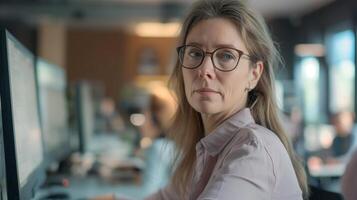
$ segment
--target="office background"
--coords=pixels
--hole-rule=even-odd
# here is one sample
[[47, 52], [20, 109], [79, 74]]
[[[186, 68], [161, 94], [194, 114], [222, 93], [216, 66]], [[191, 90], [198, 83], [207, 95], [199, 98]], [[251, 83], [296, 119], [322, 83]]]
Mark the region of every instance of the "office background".
[[[0, 26], [6, 29], [36, 57], [36, 67], [41, 61], [47, 70], [52, 69], [53, 77], [60, 77], [55, 88], [62, 84], [64, 88], [55, 90], [62, 99], [59, 103], [66, 111], [61, 119], [66, 121], [61, 124], [68, 128], [68, 140], [72, 141], [74, 148], [63, 158], [53, 159], [61, 163], [61, 167], [47, 164], [48, 171], [54, 171], [47, 175], [57, 181], [59, 176], [69, 180], [74, 188], [67, 188], [71, 193], [77, 189], [88, 197], [114, 191], [125, 196], [135, 196], [140, 187], [145, 185], [143, 180], [150, 180], [150, 172], [144, 170], [152, 165], [149, 160], [157, 159], [155, 151], [162, 146], [162, 129], [168, 122], [164, 119], [170, 117], [174, 111], [174, 101], [165, 87], [171, 71], [175, 64], [177, 40], [180, 27], [180, 22], [192, 1], [156, 0], [137, 0], [133, 1], [119, 0], [106, 1], [86, 0], [32, 0], [28, 1], [16, 0], [1, 0], [0, 5]], [[252, 0], [247, 3], [263, 14], [285, 62], [283, 66], [277, 66], [277, 77], [276, 88], [283, 119], [295, 149], [305, 161], [311, 184], [321, 189], [339, 194], [341, 190], [339, 180], [349, 159], [340, 156], [350, 154], [355, 147], [355, 114], [357, 110], [356, 97], [356, 68], [357, 3], [352, 0], [335, 1], [331, 0], [308, 1], [280, 0], [269, 1], [261, 0]], [[49, 97], [39, 97], [39, 115], [58, 113], [45, 99], [51, 97], [51, 84], [44, 86], [44, 94]], [[339, 136], [339, 124], [348, 124], [352, 119], [352, 125], [348, 125], [350, 138]], [[55, 115], [50, 123], [40, 116], [42, 129], [45, 130], [44, 123], [61, 125]], [[115, 170], [104, 163], [114, 163], [120, 166], [117, 175]], [[163, 174], [161, 183], [157, 183], [157, 187], [161, 186], [170, 178]], [[164, 108], [157, 114], [151, 114], [157, 111], [153, 107]], [[86, 132], [73, 138], [74, 132]], [[105, 178], [119, 176], [117, 181]], [[126, 176], [130, 184], [122, 183]], [[168, 164], [162, 163], [161, 168], [166, 169]], [[93, 191], [99, 184], [104, 186]], [[128, 163], [129, 167], [123, 167], [123, 163]], [[348, 145], [342, 148], [339, 144]], [[153, 189], [146, 188], [148, 193]], [[77, 192], [74, 196], [81, 197]], [[153, 124], [146, 124], [151, 120]], [[39, 85], [37, 90], [42, 91]], [[77, 176], [68, 176], [73, 173]], [[44, 105], [50, 105], [47, 109]]]

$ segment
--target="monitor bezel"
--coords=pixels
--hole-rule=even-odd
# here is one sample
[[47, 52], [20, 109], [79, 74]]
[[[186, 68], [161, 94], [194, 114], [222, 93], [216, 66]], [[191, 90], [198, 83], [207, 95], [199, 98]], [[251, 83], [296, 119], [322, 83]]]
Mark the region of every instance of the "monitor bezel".
[[[2, 111], [1, 109], [4, 136], [3, 134], [5, 159], [5, 170], [8, 199], [15, 199], [25, 200], [33, 198], [36, 190], [45, 180], [44, 164], [44, 160], [31, 172], [27, 179], [27, 182], [21, 187], [19, 182], [18, 171], [18, 165], [17, 161], [13, 118], [13, 110], [10, 83], [10, 76], [8, 58], [7, 40], [8, 38], [13, 41], [16, 46], [33, 59], [33, 66], [35, 67], [35, 62], [33, 54], [27, 49], [13, 36], [6, 29], [2, 28], [0, 30], [0, 57], [4, 57], [0, 61], [0, 83], [1, 103]], [[35, 93], [36, 99], [38, 94]], [[35, 75], [35, 68], [34, 70], [34, 77]], [[38, 99], [35, 101], [38, 102]]]
[[3, 134], [2, 118], [1, 111], [1, 95], [0, 98], [0, 187], [0, 199], [3, 200], [7, 200], [6, 182], [5, 167], [5, 162], [4, 155], [5, 155], [4, 151]]

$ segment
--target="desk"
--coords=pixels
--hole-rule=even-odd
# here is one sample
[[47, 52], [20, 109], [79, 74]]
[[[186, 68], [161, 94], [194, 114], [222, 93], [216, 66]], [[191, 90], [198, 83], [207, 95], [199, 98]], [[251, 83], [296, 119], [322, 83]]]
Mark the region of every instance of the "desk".
[[[121, 141], [114, 138], [102, 136], [104, 137], [97, 137], [91, 148], [91, 156], [88, 156], [88, 162], [85, 156], [73, 164], [71, 166], [71, 172], [80, 172], [84, 171], [86, 173], [71, 173], [78, 175], [64, 176], [63, 177], [69, 180], [69, 187], [65, 188], [73, 200], [81, 200], [107, 194], [114, 194], [118, 197], [121, 197], [129, 199], [141, 199], [151, 193], [156, 191], [162, 182], [163, 176], [166, 181], [166, 162], [161, 163], [159, 158], [163, 157], [165, 161], [169, 160], [167, 155], [159, 156], [156, 153], [154, 157], [144, 157], [156, 164], [154, 165], [150, 165], [155, 171], [148, 171], [147, 163], [138, 158], [128, 157], [127, 148]], [[151, 150], [158, 150], [162, 152], [163, 141], [157, 139], [156, 144]], [[148, 174], [154, 175], [155, 180], [147, 179], [152, 177], [150, 176], [143, 176], [144, 171]], [[144, 184], [140, 182], [141, 177], [148, 181]], [[140, 178], [136, 179], [136, 173], [140, 173]], [[93, 163], [93, 167], [87, 167], [92, 166], [87, 163]]]
[[[114, 184], [107, 181], [97, 176], [91, 175], [90, 176], [82, 177], [69, 177], [70, 185], [67, 189], [68, 193], [71, 195], [71, 199], [78, 199], [76, 200], [82, 199], [89, 198], [105, 194], [116, 194], [116, 195], [121, 197], [125, 197], [124, 193], [129, 196], [132, 196], [131, 193], [135, 193], [135, 191], [128, 191], [122, 192], [127, 188], [133, 187], [136, 185], [130, 183], [124, 184]], [[138, 192], [137, 190], [136, 193]]]
[[71, 200], [84, 200], [98, 196], [109, 194], [114, 194], [118, 197], [129, 199], [141, 199], [140, 192], [140, 186], [132, 183], [112, 183], [100, 177], [95, 175], [81, 176], [75, 176], [57, 175], [50, 178], [55, 179], [60, 179], [64, 178], [69, 180], [69, 186], [65, 188], [58, 186], [53, 186], [38, 191], [36, 195], [36, 199], [40, 199], [50, 194], [56, 193], [58, 192], [62, 193], [64, 192], [69, 195]]
[[336, 192], [336, 193], [340, 193], [341, 191], [340, 186], [341, 188], [340, 178], [343, 174], [345, 170], [346, 166], [346, 164], [342, 163], [334, 164], [325, 164], [315, 168], [309, 168], [309, 172], [312, 178], [316, 180], [317, 182], [317, 187], [322, 188], [327, 191]]
[[[64, 179], [68, 180], [69, 185], [65, 188], [62, 187], [62, 192], [69, 194], [71, 200], [82, 200], [106, 194], [115, 194], [116, 196], [125, 198], [132, 197], [131, 199], [140, 199], [140, 186], [141, 172], [136, 170], [138, 166], [143, 167], [142, 163], [136, 158], [127, 158], [127, 160], [121, 161], [118, 159], [110, 159], [107, 157], [103, 160], [108, 161], [109, 165], [100, 164], [88, 171], [85, 175], [80, 173], [75, 175], [71, 174], [51, 174], [47, 179], [47, 183], [57, 183], [54, 187], [59, 187], [58, 183], [61, 183]], [[49, 184], [49, 188], [43, 190], [39, 196], [43, 196], [52, 192], [61, 191], [59, 190], [53, 190], [53, 184]], [[113, 169], [114, 165], [116, 169]]]

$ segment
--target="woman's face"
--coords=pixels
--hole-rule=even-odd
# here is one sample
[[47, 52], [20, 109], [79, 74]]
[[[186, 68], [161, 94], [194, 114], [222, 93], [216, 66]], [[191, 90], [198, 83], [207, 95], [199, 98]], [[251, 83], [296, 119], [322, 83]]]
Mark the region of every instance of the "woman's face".
[[[263, 69], [263, 64], [260, 62], [253, 64], [257, 67], [250, 67], [250, 62], [246, 57], [242, 56], [237, 66], [233, 71], [225, 72], [215, 69], [211, 59], [208, 54], [200, 66], [194, 69], [190, 69], [182, 68], [186, 96], [189, 103], [194, 109], [202, 114], [232, 114], [246, 106], [247, 94], [246, 88], [254, 89], [259, 79]], [[225, 47], [234, 48], [242, 51], [246, 54], [248, 54], [247, 48], [244, 44], [236, 27], [231, 21], [223, 18], [214, 18], [199, 22], [188, 33], [185, 45], [193, 45], [199, 47], [206, 52], [212, 52], [218, 48]]]

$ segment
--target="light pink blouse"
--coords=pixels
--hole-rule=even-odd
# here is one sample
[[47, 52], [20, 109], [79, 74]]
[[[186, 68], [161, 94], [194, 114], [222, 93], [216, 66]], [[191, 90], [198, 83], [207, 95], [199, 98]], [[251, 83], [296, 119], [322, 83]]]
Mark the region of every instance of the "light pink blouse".
[[[195, 167], [191, 183], [187, 186], [188, 190], [183, 199], [192, 200], [253, 200], [302, 200], [302, 193], [297, 180], [291, 161], [285, 148], [277, 136], [269, 130], [255, 123], [250, 111], [247, 107], [230, 117], [211, 133], [199, 141], [196, 146], [197, 161]], [[182, 200], [176, 192], [175, 187], [169, 185], [146, 199], [147, 200]]]

